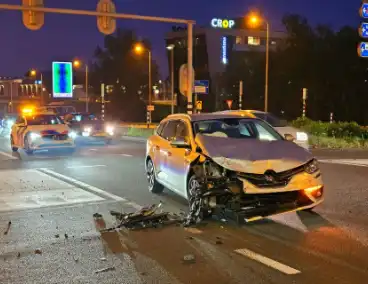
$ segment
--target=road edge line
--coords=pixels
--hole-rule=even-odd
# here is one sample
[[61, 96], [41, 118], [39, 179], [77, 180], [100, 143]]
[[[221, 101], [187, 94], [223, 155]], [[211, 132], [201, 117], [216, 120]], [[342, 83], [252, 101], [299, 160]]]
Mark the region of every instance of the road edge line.
[[0, 151], [0, 155], [2, 155], [11, 159], [15, 159], [18, 160], [18, 158], [13, 156], [13, 155], [10, 154], [3, 151]]
[[302, 272], [298, 270], [279, 262], [272, 259], [259, 254], [247, 249], [243, 248], [244, 249], [236, 249], [235, 252], [239, 254], [259, 262], [267, 266], [277, 270], [285, 274], [290, 275], [295, 275], [300, 273]]
[[73, 184], [83, 187], [91, 191], [114, 200], [123, 202], [127, 202], [128, 200], [124, 198], [105, 191], [101, 189], [88, 184], [73, 178], [69, 177], [46, 168], [39, 168], [38, 171], [42, 172], [51, 176], [53, 176], [62, 180], [68, 181]]

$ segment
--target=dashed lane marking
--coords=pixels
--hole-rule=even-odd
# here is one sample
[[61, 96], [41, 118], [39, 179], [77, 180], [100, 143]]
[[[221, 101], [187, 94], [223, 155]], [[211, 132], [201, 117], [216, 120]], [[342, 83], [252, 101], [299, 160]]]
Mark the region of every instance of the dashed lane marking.
[[0, 150], [0, 155], [4, 156], [10, 159], [19, 159], [11, 154], [1, 151]]
[[85, 168], [89, 168], [102, 167], [106, 167], [106, 165], [80, 165], [76, 166], [69, 166], [65, 168], [72, 169]]
[[247, 249], [243, 248], [244, 249], [239, 249], [235, 250], [235, 252], [249, 258], [259, 262], [267, 266], [277, 270], [285, 274], [289, 275], [293, 275], [301, 273], [302, 272], [298, 270], [286, 265], [274, 260], [259, 254]]
[[122, 156], [127, 157], [134, 157], [132, 155], [128, 154], [121, 154]]

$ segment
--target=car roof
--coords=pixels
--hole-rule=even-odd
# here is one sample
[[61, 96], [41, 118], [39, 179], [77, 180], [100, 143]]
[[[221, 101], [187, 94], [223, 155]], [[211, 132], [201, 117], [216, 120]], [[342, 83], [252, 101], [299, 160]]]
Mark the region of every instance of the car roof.
[[227, 110], [223, 111], [219, 111], [218, 113], [264, 113], [262, 114], [266, 113], [266, 112], [258, 110]]
[[174, 114], [167, 116], [167, 119], [179, 119], [186, 118], [192, 121], [192, 122], [208, 120], [220, 119], [233, 118], [235, 117], [242, 118], [243, 116], [239, 114], [233, 113], [229, 113], [216, 112], [212, 113], [208, 113], [192, 114], [187, 114], [183, 113], [179, 114]]

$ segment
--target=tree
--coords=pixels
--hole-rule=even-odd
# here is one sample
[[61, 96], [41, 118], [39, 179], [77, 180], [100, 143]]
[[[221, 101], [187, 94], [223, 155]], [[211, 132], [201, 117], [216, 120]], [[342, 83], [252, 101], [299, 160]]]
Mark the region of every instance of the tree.
[[[122, 119], [126, 121], [145, 121], [145, 113], [148, 96], [148, 53], [146, 52], [140, 55], [134, 54], [134, 45], [139, 42], [147, 49], [152, 48], [148, 40], [140, 40], [132, 30], [122, 30], [118, 29], [115, 35], [106, 36], [104, 42], [104, 48], [97, 47], [95, 53], [95, 59], [92, 70], [92, 81], [95, 89], [99, 91], [101, 82], [107, 85], [113, 85], [113, 89], [108, 110], [116, 118]], [[152, 63], [152, 82], [157, 81], [158, 75], [158, 68], [154, 60]]]

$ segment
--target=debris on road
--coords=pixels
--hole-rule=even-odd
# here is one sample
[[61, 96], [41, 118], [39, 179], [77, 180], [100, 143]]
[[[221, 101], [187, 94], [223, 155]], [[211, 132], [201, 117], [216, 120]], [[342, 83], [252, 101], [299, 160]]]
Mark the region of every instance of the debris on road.
[[59, 234], [57, 234], [56, 233], [55, 238], [59, 238]]
[[68, 235], [65, 233], [64, 235], [65, 239], [68, 239]]
[[115, 271], [115, 267], [109, 267], [107, 268], [106, 268], [95, 271], [96, 274], [110, 271]]
[[6, 231], [5, 230], [4, 235], [7, 235], [10, 229], [12, 223], [11, 222], [10, 220], [8, 223], [8, 225]]
[[100, 258], [101, 261], [106, 261], [108, 260], [104, 257]]
[[187, 254], [189, 255], [185, 255], [183, 258], [183, 262], [187, 264], [192, 264], [196, 262], [195, 256], [192, 254]]
[[20, 252], [18, 252], [17, 257], [18, 258], [20, 258], [21, 255]]
[[33, 252], [36, 254], [37, 254], [41, 255], [42, 253], [43, 252], [39, 249], [37, 249]]

